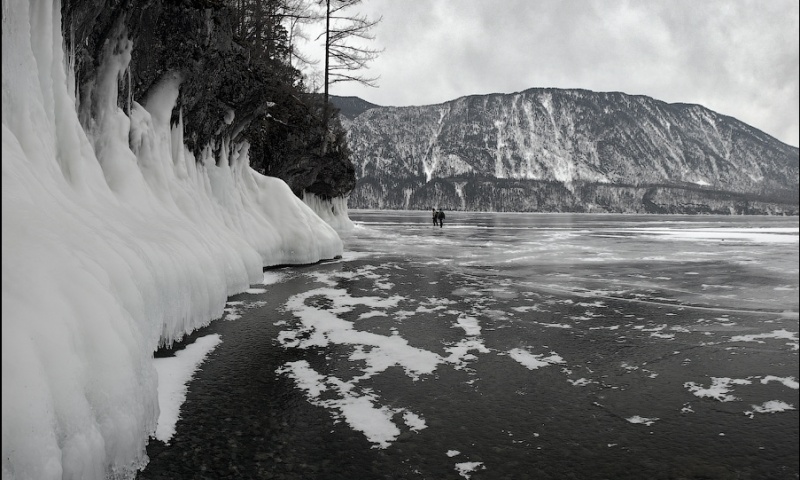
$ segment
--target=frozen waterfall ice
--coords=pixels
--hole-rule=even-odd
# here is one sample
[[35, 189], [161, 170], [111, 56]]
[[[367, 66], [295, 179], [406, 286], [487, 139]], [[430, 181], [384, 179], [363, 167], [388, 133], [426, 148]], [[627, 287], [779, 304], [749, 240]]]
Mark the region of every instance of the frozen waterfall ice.
[[117, 107], [118, 81], [128, 68], [133, 43], [121, 32], [103, 54], [95, 89], [77, 105], [61, 33], [61, 2], [3, 0], [2, 88], [2, 479], [97, 479], [132, 476], [146, 460], [145, 447], [148, 437], [154, 433], [158, 416], [157, 377], [151, 362], [153, 351], [222, 315], [226, 298], [261, 280], [264, 265], [310, 263], [340, 255], [343, 248], [339, 235], [280, 180], [263, 176], [249, 168], [247, 144], [220, 139], [217, 159], [209, 146], [198, 159], [183, 145], [182, 124], [172, 128], [168, 120], [179, 93], [180, 75], [169, 72], [148, 98], [131, 103], [130, 116]]

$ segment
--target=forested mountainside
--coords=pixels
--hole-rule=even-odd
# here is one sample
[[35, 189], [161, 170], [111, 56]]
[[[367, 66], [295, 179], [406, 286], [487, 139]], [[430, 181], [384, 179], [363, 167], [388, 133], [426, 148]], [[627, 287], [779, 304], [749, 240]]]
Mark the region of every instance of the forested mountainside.
[[322, 135], [321, 96], [306, 93], [301, 73], [292, 66], [290, 37], [284, 26], [286, 5], [276, 0], [253, 2], [212, 0], [151, 0], [144, 2], [125, 0], [64, 0], [61, 7], [62, 27], [69, 59], [73, 63], [81, 123], [90, 130], [100, 107], [98, 82], [104, 77], [99, 69], [110, 58], [130, 59], [127, 74], [119, 79], [120, 105], [127, 114], [133, 102], [144, 102], [162, 81], [171, 77], [180, 79], [180, 94], [171, 119], [172, 125], [183, 121], [186, 143], [199, 159], [202, 149], [211, 148], [218, 159], [245, 140], [249, 143], [250, 164], [258, 172], [283, 179], [299, 197], [306, 190], [324, 198], [345, 196], [355, 185], [354, 168], [340, 142], [332, 142], [324, 156], [319, 155]]
[[421, 209], [436, 207], [459, 210], [504, 211], [760, 214], [798, 214], [798, 150], [744, 123], [698, 105], [666, 103], [652, 98], [613, 92], [537, 88], [511, 94], [496, 94], [464, 97], [438, 105], [403, 107], [370, 107], [344, 121], [358, 181], [349, 201], [350, 208]]

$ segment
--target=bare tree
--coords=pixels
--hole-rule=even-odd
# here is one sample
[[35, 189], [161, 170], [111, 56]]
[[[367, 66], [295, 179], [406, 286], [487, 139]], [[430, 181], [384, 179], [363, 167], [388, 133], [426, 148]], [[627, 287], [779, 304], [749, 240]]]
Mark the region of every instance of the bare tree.
[[299, 69], [304, 65], [314, 65], [318, 63], [318, 60], [313, 60], [294, 47], [296, 39], [309, 40], [302, 26], [317, 22], [322, 19], [321, 15], [311, 7], [313, 0], [285, 0], [285, 8], [282, 16], [287, 23], [290, 56], [289, 60], [291, 65], [295, 59]]
[[361, 3], [361, 0], [319, 0], [320, 5], [324, 5], [326, 25], [323, 34], [325, 38], [323, 117], [323, 130], [325, 137], [322, 143], [322, 154], [324, 155], [327, 147], [328, 139], [329, 105], [329, 86], [336, 83], [353, 81], [376, 88], [378, 77], [368, 77], [359, 72], [364, 70], [368, 62], [376, 58], [382, 51], [364, 46], [364, 42], [354, 44], [354, 39], [373, 41], [372, 28], [380, 22], [382, 18], [371, 20], [363, 15], [345, 15], [343, 10]]
[[258, 57], [281, 60], [291, 66], [296, 62], [300, 65], [314, 65], [316, 61], [311, 60], [293, 47], [297, 38], [307, 39], [301, 25], [317, 22], [325, 18], [312, 6], [319, 0], [228, 0], [236, 15], [234, 27], [236, 36], [251, 47], [251, 54]]

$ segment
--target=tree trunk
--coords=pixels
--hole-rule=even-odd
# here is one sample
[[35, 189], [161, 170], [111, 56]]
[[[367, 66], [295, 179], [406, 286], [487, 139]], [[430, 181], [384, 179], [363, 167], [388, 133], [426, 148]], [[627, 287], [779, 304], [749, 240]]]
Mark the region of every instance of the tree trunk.
[[324, 79], [323, 115], [323, 129], [322, 136], [321, 156], [326, 155], [327, 146], [328, 130], [329, 78], [329, 60], [330, 38], [330, 0], [326, 0], [326, 20], [325, 43], [325, 56]]

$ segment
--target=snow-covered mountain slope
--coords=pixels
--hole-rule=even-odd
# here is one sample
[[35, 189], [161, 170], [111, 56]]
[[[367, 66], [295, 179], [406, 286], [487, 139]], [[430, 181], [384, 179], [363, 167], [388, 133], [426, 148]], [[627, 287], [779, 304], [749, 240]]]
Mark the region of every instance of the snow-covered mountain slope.
[[365, 111], [346, 124], [359, 184], [350, 197], [351, 208], [428, 208], [432, 206], [471, 210], [767, 213], [797, 213], [798, 177], [798, 148], [789, 146], [735, 119], [697, 105], [669, 104], [645, 96], [560, 89], [531, 89], [523, 92], [464, 97], [438, 105], [411, 107], [375, 107]]

